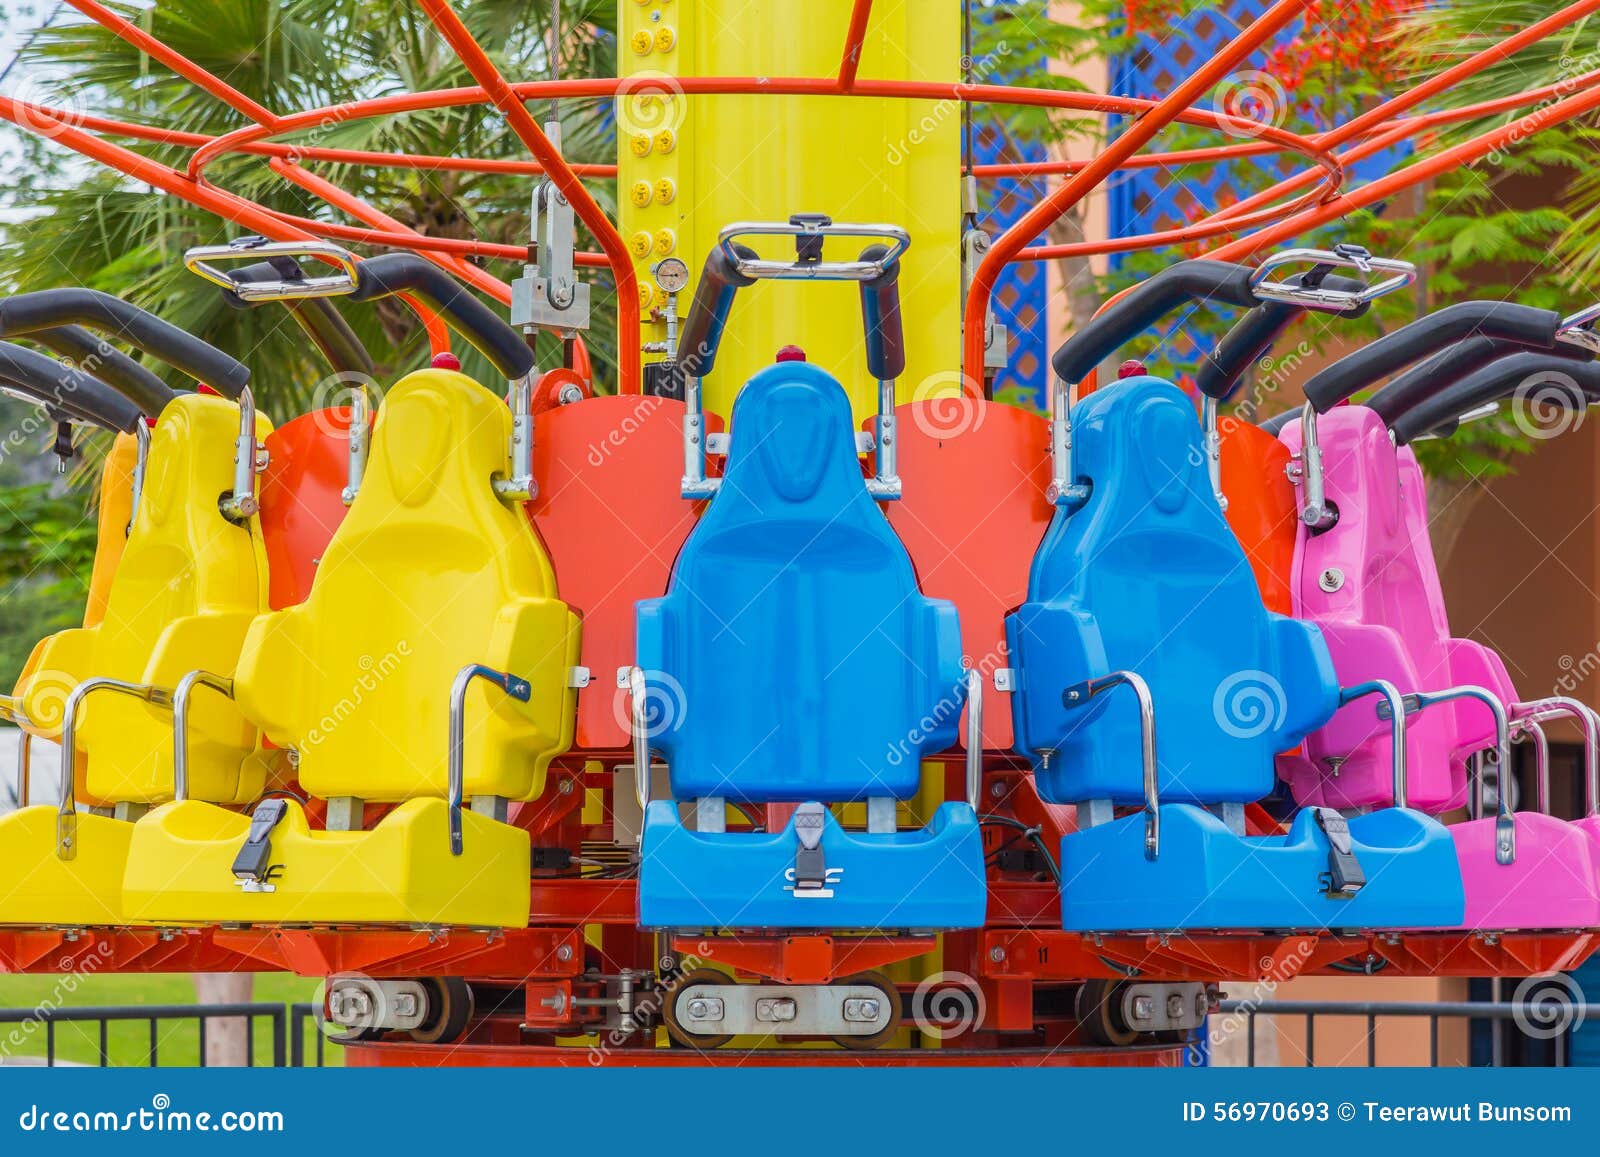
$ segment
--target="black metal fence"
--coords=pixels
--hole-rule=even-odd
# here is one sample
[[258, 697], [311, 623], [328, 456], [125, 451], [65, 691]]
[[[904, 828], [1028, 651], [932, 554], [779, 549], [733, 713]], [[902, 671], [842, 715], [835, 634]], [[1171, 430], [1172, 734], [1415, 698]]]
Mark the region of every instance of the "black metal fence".
[[[148, 1028], [147, 1045], [132, 1053], [119, 1041], [117, 1064], [155, 1067], [162, 1063], [205, 1067], [209, 1026], [218, 1020], [243, 1021], [245, 1032], [245, 1065], [257, 1066], [258, 1042], [266, 1041], [267, 1064], [273, 1067], [304, 1067], [307, 1063], [306, 1039], [312, 1037], [311, 1064], [320, 1068], [326, 1061], [325, 1039], [316, 1007], [310, 1004], [226, 1003], [201, 1005], [45, 1007], [0, 1010], [0, 1043], [21, 1049], [16, 1058], [24, 1063], [39, 1061], [52, 1067], [62, 1063], [62, 1026], [88, 1027], [96, 1043], [94, 1055], [99, 1067], [112, 1065], [111, 1025], [119, 1023], [144, 1023]], [[161, 1050], [174, 1022], [194, 1021], [199, 1045], [192, 1055], [173, 1055], [173, 1046]], [[43, 1056], [37, 1054], [36, 1037], [43, 1032]]]
[[[1440, 1029], [1445, 1021], [1465, 1022], [1472, 1037], [1470, 1056], [1472, 1063], [1506, 1065], [1524, 1064], [1565, 1066], [1571, 1063], [1570, 1029], [1591, 1022], [1600, 1027], [1600, 1004], [1565, 1002], [1556, 1007], [1532, 1001], [1373, 1002], [1275, 1001], [1222, 1001], [1217, 1016], [1242, 1018], [1248, 1067], [1258, 1064], [1258, 1043], [1282, 1021], [1300, 1020], [1304, 1030], [1304, 1066], [1314, 1068], [1318, 1023], [1332, 1019], [1362, 1021], [1366, 1066], [1376, 1066], [1380, 1029], [1401, 1022], [1404, 1032], [1415, 1033], [1415, 1021], [1426, 1021], [1431, 1066], [1440, 1064]], [[43, 1032], [43, 1056], [30, 1052], [25, 1059], [53, 1066], [61, 1064], [61, 1026], [91, 1026], [95, 1060], [101, 1067], [112, 1065], [111, 1025], [118, 1023], [145, 1023], [147, 1045], [133, 1054], [124, 1043], [118, 1049], [115, 1064], [153, 1067], [162, 1063], [205, 1066], [209, 1024], [223, 1019], [244, 1021], [246, 1064], [256, 1066], [258, 1043], [265, 1042], [266, 1063], [274, 1067], [321, 1067], [329, 1060], [318, 1008], [311, 1004], [236, 1003], [207, 1005], [166, 1005], [0, 1009], [0, 1044], [23, 1028], [30, 1048], [37, 1033]], [[175, 1055], [172, 1048], [162, 1051], [163, 1027], [186, 1020], [196, 1023], [198, 1047], [192, 1055]]]
[[[1600, 1026], [1600, 1005], [1567, 1000], [1554, 1004], [1536, 1000], [1500, 1001], [1373, 1002], [1275, 1000], [1266, 1002], [1222, 1001], [1218, 1015], [1244, 1017], [1247, 1067], [1257, 1067], [1260, 1031], [1277, 1032], [1277, 1019], [1301, 1020], [1304, 1034], [1304, 1067], [1314, 1067], [1318, 1022], [1332, 1019], [1364, 1021], [1365, 1065], [1376, 1068], [1380, 1021], [1403, 1022], [1403, 1031], [1413, 1033], [1416, 1020], [1427, 1021], [1430, 1067], [1440, 1065], [1440, 1028], [1444, 1021], [1466, 1022], [1469, 1036], [1468, 1060], [1474, 1064], [1568, 1066], [1571, 1062], [1571, 1031], [1589, 1022]], [[1259, 1023], [1264, 1016], [1276, 1019], [1265, 1026]]]

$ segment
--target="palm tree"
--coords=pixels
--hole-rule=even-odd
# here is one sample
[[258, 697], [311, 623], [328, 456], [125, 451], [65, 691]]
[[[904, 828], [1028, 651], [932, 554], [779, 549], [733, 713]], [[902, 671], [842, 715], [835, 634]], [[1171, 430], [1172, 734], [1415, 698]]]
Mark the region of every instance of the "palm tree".
[[[281, 420], [310, 403], [310, 386], [326, 374], [282, 310], [233, 311], [212, 288], [182, 270], [181, 255], [191, 245], [223, 241], [241, 231], [212, 215], [35, 141], [24, 144], [28, 170], [2, 195], [26, 220], [0, 231], [0, 277], [9, 292], [68, 284], [91, 285], [126, 297], [245, 360], [255, 372], [259, 400]], [[161, 0], [153, 6], [111, 5], [120, 13], [268, 109], [294, 111], [389, 93], [471, 85], [472, 78], [414, 5], [335, 0]], [[32, 39], [16, 69], [27, 97], [87, 113], [211, 135], [246, 126], [250, 121], [93, 22], [55, 22]], [[308, 164], [309, 168], [423, 233], [512, 244], [527, 243], [530, 177]], [[336, 148], [527, 160], [523, 146], [492, 111], [466, 106], [385, 119], [336, 121], [285, 141]], [[458, 7], [507, 75], [523, 81], [550, 76], [550, 7], [516, 0], [476, 0]], [[561, 0], [561, 75], [614, 75], [614, 5], [604, 0]], [[399, 302], [343, 310], [386, 376], [401, 373], [426, 359], [426, 344], [414, 319]], [[226, 157], [208, 172], [215, 183], [281, 211], [357, 225], [274, 173], [261, 157]], [[615, 156], [609, 101], [564, 101], [564, 150], [575, 161], [608, 162]], [[609, 294], [597, 293], [596, 360], [610, 366]], [[142, 154], [180, 168], [187, 150], [121, 140]], [[467, 369], [489, 382], [495, 376], [469, 352]], [[503, 261], [494, 272], [509, 281], [518, 271]], [[601, 204], [614, 205], [614, 189], [600, 188]]]
[[[15, 140], [8, 151], [22, 159], [0, 199], [20, 219], [0, 229], [0, 293], [81, 284], [123, 296], [237, 356], [252, 367], [257, 400], [280, 421], [308, 407], [315, 383], [327, 374], [282, 310], [230, 310], [210, 286], [182, 270], [186, 247], [226, 240], [238, 230], [200, 210], [62, 153], [46, 140]], [[160, 0], [153, 6], [113, 5], [122, 15], [270, 109], [292, 111], [388, 93], [470, 85], [470, 76], [414, 5], [339, 0]], [[51, 24], [28, 43], [16, 71], [27, 99], [129, 121], [216, 135], [248, 124], [244, 115], [207, 96], [98, 25], [78, 20]], [[317, 172], [423, 233], [518, 244], [528, 240], [531, 179], [326, 165]], [[526, 160], [521, 144], [494, 113], [469, 105], [384, 120], [341, 120], [298, 140], [326, 147]], [[459, 6], [473, 31], [509, 76], [525, 80], [551, 76], [551, 7], [518, 0], [472, 0]], [[563, 32], [557, 54], [561, 75], [614, 75], [614, 5], [608, 0], [558, 0]], [[405, 308], [389, 303], [343, 311], [388, 378], [415, 367], [428, 356], [419, 328]], [[210, 170], [213, 181], [275, 209], [332, 221], [339, 215], [271, 171], [260, 157], [229, 157]], [[609, 101], [563, 102], [564, 147], [573, 161], [611, 161], [614, 151]], [[243, 1063], [244, 1025], [215, 1022], [207, 1042], [209, 1063]], [[251, 976], [196, 976], [200, 999], [217, 1002], [249, 1000]], [[596, 293], [595, 359], [603, 375], [613, 362], [608, 294]], [[184, 165], [184, 150], [134, 142], [120, 142], [168, 165]], [[487, 383], [496, 377], [474, 352], [464, 351], [465, 368]], [[614, 208], [614, 189], [600, 188], [601, 203]]]

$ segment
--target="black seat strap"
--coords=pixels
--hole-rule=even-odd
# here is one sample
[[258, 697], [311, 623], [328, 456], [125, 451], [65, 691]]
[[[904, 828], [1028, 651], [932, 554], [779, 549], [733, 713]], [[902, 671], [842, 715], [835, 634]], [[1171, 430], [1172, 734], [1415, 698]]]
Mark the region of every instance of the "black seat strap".
[[826, 864], [821, 842], [824, 831], [826, 810], [821, 803], [809, 802], [800, 805], [794, 815], [794, 828], [799, 844], [795, 853], [794, 886], [796, 892], [822, 890], [826, 885]]
[[1318, 824], [1327, 836], [1329, 844], [1329, 870], [1318, 876], [1326, 897], [1341, 899], [1353, 898], [1366, 883], [1365, 874], [1354, 852], [1348, 822], [1336, 809], [1317, 806], [1313, 811]]
[[279, 797], [260, 801], [253, 812], [247, 837], [232, 866], [233, 875], [246, 884], [265, 885], [282, 869], [282, 865], [271, 865], [271, 833], [287, 814], [287, 802]]

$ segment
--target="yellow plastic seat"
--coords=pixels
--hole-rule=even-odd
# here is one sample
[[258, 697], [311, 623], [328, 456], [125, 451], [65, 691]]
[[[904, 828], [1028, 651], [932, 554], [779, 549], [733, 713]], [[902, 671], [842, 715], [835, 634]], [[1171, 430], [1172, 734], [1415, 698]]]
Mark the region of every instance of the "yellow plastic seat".
[[[98, 610], [91, 604], [88, 626], [56, 633], [38, 645], [18, 686], [20, 706], [34, 734], [60, 739], [68, 700], [86, 679], [111, 679], [169, 694], [185, 673], [198, 667], [232, 673], [249, 623], [265, 605], [265, 555], [254, 524], [238, 525], [223, 516], [217, 500], [231, 490], [239, 408], [214, 396], [186, 395], [169, 404], [152, 436], [146, 478], [136, 514]], [[173, 798], [172, 713], [159, 702], [103, 691], [84, 695], [76, 716], [76, 780], [84, 795], [62, 832], [54, 805], [29, 806], [0, 819], [0, 857], [11, 869], [0, 903], [0, 924], [84, 925], [126, 922], [120, 894], [133, 825], [124, 818], [86, 812], [82, 804], [138, 810]], [[246, 804], [261, 795], [266, 765], [260, 754], [260, 733], [233, 704], [215, 696], [196, 706], [191, 723], [191, 793], [201, 799]], [[102, 508], [102, 531], [118, 530], [105, 524], [120, 516], [107, 502]]]
[[[102, 463], [98, 492], [97, 540], [83, 622], [83, 627], [93, 627], [103, 619], [112, 581], [123, 553], [132, 511], [134, 474], [137, 457], [137, 441], [131, 434], [118, 434]], [[34, 736], [54, 740], [59, 738], [59, 707], [55, 707], [56, 725], [52, 727], [22, 717], [22, 701], [30, 684], [36, 683], [42, 656], [50, 640], [49, 636], [36, 643], [16, 682], [12, 696], [0, 698], [8, 716], [15, 715], [17, 724]], [[56, 696], [63, 704], [71, 687], [64, 687]]]
[[579, 653], [579, 619], [557, 596], [552, 566], [525, 516], [491, 487], [494, 476], [505, 474], [512, 422], [504, 403], [468, 377], [448, 371], [425, 369], [393, 386], [379, 411], [363, 485], [326, 550], [305, 603], [257, 618], [248, 635], [233, 688], [238, 703], [275, 744], [295, 749], [301, 788], [315, 797], [400, 805], [367, 830], [318, 830], [297, 801], [269, 801], [256, 815], [273, 814], [259, 878], [235, 876], [234, 865], [251, 831], [251, 818], [191, 799], [157, 808], [137, 823], [125, 883], [128, 910], [141, 921], [525, 926], [529, 910], [529, 844], [526, 832], [473, 810], [463, 814], [460, 854], [452, 852], [448, 795], [452, 689], [464, 667], [480, 664], [523, 680], [524, 702], [481, 679], [463, 682], [463, 794], [476, 802], [530, 800], [543, 793], [548, 763], [573, 742], [576, 696], [572, 675]]

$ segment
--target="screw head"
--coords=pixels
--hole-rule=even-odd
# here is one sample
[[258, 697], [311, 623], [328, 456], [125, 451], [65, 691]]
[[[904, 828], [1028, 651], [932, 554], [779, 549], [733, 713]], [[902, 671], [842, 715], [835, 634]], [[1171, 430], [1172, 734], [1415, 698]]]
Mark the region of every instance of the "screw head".
[[1331, 593], [1339, 591], [1344, 584], [1345, 578], [1344, 572], [1340, 568], [1330, 567], [1323, 571], [1319, 577], [1319, 586], [1324, 592]]
[[1004, 961], [1006, 957], [1006, 951], [1002, 946], [996, 945], [990, 948], [988, 955], [991, 961], [997, 963]]

